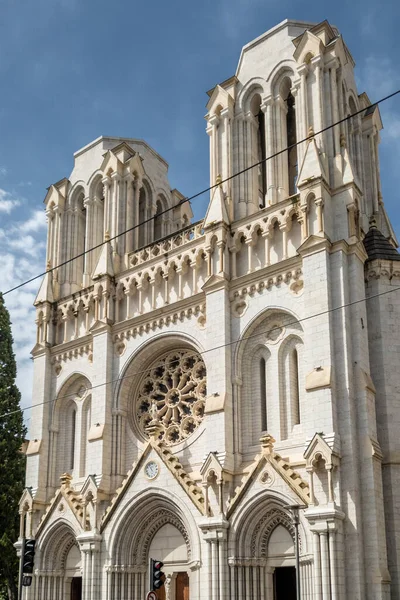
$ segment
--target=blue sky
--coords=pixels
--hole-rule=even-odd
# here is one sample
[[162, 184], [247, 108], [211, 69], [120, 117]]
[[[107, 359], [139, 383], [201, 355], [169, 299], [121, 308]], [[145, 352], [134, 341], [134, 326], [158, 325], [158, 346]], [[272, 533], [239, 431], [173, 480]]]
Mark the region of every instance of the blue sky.
[[[0, 289], [4, 290], [44, 268], [45, 226], [42, 203], [47, 186], [71, 173], [73, 152], [100, 135], [111, 135], [143, 138], [170, 163], [170, 184], [189, 196], [208, 185], [208, 142], [204, 119], [207, 89], [234, 74], [242, 46], [286, 18], [317, 22], [327, 19], [340, 30], [356, 61], [359, 92], [367, 91], [372, 101], [400, 87], [400, 71], [396, 59], [400, 54], [400, 38], [398, 31], [400, 3], [384, 1], [379, 4], [371, 1], [306, 3], [300, 0], [219, 0], [195, 2], [177, 0], [145, 2], [90, 0], [3, 0], [0, 30], [0, 256], [2, 267]], [[384, 126], [381, 147], [382, 180], [385, 204], [396, 230], [400, 235], [400, 217], [397, 200], [400, 178], [400, 100], [399, 96], [381, 107]], [[23, 405], [29, 404], [31, 391], [31, 364], [29, 353], [35, 342], [34, 313], [31, 308], [38, 283], [33, 283], [17, 293], [6, 295], [6, 302], [11, 312], [19, 370], [18, 380], [23, 394]], [[205, 196], [194, 202], [195, 219], [203, 217], [207, 200]]]

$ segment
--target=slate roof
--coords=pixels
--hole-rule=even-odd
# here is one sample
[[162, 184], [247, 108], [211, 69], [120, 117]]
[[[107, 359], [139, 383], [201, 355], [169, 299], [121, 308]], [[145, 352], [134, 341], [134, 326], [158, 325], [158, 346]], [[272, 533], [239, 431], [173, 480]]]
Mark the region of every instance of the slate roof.
[[377, 229], [376, 225], [372, 225], [370, 228], [363, 241], [368, 257], [368, 262], [377, 259], [391, 260], [400, 261], [400, 255], [399, 253], [385, 236]]

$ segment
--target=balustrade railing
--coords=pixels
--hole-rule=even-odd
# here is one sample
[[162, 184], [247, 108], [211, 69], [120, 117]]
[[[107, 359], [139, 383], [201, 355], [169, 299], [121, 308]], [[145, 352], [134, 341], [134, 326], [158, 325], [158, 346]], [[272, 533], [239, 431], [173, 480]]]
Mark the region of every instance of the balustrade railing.
[[133, 252], [128, 255], [128, 264], [133, 267], [144, 263], [152, 259], [163, 255], [183, 246], [190, 241], [198, 239], [204, 236], [203, 219], [175, 233], [170, 234], [159, 240], [153, 242]]

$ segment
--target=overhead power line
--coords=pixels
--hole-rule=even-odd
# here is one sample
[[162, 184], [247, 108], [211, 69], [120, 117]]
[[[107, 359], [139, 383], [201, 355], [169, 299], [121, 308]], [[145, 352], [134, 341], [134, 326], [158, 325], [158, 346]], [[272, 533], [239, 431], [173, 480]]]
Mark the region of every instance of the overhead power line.
[[229, 181], [274, 158], [286, 152], [294, 147], [306, 142], [315, 137], [343, 123], [373, 107], [394, 97], [400, 93], [400, 88], [398, 90], [378, 100], [368, 107], [355, 112], [332, 124], [323, 128], [299, 141], [292, 144], [266, 158], [251, 165], [200, 191], [189, 197], [186, 197], [178, 202], [175, 206], [170, 207], [143, 221], [88, 249], [67, 260], [62, 262], [55, 266], [51, 267], [46, 271], [40, 273], [3, 292], [3, 296], [17, 290], [26, 285], [63, 266], [78, 259], [112, 241], [148, 223], [172, 210], [174, 210], [180, 206], [197, 198], [224, 183]]
[[[330, 313], [345, 309], [350, 307], [400, 290], [400, 285], [398, 287], [366, 297], [346, 303], [337, 307], [335, 307], [294, 320], [285, 324], [286, 327], [307, 321], [314, 318], [326, 315]], [[252, 338], [268, 333], [280, 330], [279, 325], [256, 333], [251, 334], [227, 343], [223, 344], [201, 351], [193, 352], [192, 357], [201, 356], [220, 349], [247, 341]], [[76, 395], [71, 393], [61, 396], [23, 408], [0, 415], [0, 420], [15, 413], [22, 412], [47, 404]], [[109, 385], [116, 384], [126, 379], [130, 379], [137, 376], [142, 375], [148, 371], [148, 369], [129, 374], [91, 387], [85, 391], [91, 391]]]

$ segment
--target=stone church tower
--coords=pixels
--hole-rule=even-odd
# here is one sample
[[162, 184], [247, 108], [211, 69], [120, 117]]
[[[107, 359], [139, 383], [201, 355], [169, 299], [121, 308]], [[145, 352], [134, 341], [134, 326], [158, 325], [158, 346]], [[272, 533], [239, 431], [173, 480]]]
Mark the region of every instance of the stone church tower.
[[[207, 119], [212, 190], [205, 220], [191, 224], [192, 210], [182, 194], [169, 188], [167, 162], [142, 140], [101, 137], [76, 153], [72, 175], [50, 186], [45, 201], [48, 219], [47, 272], [36, 298], [37, 330], [30, 443], [27, 452], [27, 486], [20, 503], [21, 535], [37, 540], [33, 583], [24, 593], [24, 600], [143, 600], [148, 589], [148, 557], [163, 560], [167, 580], [158, 597], [173, 600], [295, 600], [296, 513], [298, 509], [299, 579], [303, 600], [399, 600], [400, 519], [398, 514], [400, 437], [398, 342], [400, 338], [400, 295], [390, 292], [400, 285], [400, 254], [382, 201], [378, 156], [380, 110], [356, 89], [353, 58], [338, 31], [325, 21], [318, 25], [286, 20], [243, 48], [235, 75], [208, 92]], [[320, 130], [361, 109], [362, 113], [319, 135]], [[274, 157], [234, 178], [234, 174], [270, 156]]]

